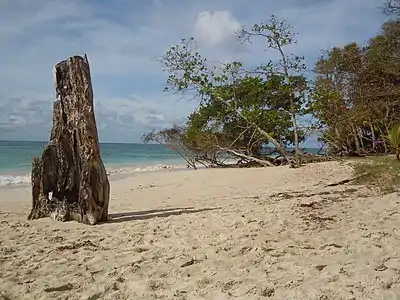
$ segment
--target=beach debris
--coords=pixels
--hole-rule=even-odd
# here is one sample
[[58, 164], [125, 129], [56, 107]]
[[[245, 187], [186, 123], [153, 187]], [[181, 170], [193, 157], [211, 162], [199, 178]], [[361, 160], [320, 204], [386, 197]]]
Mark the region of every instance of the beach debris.
[[147, 251], [150, 250], [146, 247], [136, 246], [138, 247], [136, 247], [132, 250], [138, 253], [142, 253]]
[[331, 216], [319, 216], [314, 214], [310, 214], [307, 216], [303, 216], [302, 219], [313, 222], [322, 223], [328, 221], [335, 221], [335, 218]]
[[259, 295], [263, 297], [271, 297], [275, 295], [275, 288], [272, 286], [266, 286], [254, 285], [256, 286], [252, 286], [245, 294]]
[[67, 283], [59, 286], [51, 287], [44, 288], [44, 291], [47, 292], [56, 292], [72, 290], [73, 289], [73, 285], [71, 283]]
[[[156, 186], [155, 184], [151, 184], [146, 186], [144, 186], [141, 184], [139, 184], [136, 189], [139, 190], [151, 188], [157, 187]], [[135, 189], [131, 189], [132, 191]]]
[[319, 204], [319, 203], [315, 201], [311, 201], [311, 202], [300, 203], [299, 206], [300, 207], [306, 207], [313, 208], [317, 205]]
[[182, 266], [182, 268], [190, 266], [195, 264], [198, 263], [202, 262], [202, 260], [197, 259], [193, 258], [180, 265], [181, 268]]
[[322, 264], [320, 265], [316, 265], [315, 267], [318, 271], [322, 271], [327, 265], [326, 264]]
[[92, 295], [91, 295], [86, 299], [89, 300], [95, 300], [100, 299], [103, 295], [103, 293], [101, 292], [97, 292], [99, 293], [96, 293]]
[[93, 105], [93, 94], [89, 63], [86, 56], [73, 56], [55, 65], [54, 70], [54, 78], [56, 89], [56, 99], [53, 105], [53, 121], [49, 144], [44, 149], [42, 155], [33, 159], [31, 179], [32, 185], [32, 209], [28, 217], [29, 220], [50, 217], [58, 221], [67, 221], [74, 220], [78, 222], [92, 225], [107, 221], [110, 193], [110, 186], [105, 168], [100, 155], [98, 135]]
[[358, 192], [358, 189], [352, 188], [347, 188], [349, 189], [342, 190], [320, 191], [321, 192], [300, 191], [295, 191], [276, 193], [270, 195], [271, 198], [282, 198], [286, 199], [301, 198], [309, 198], [317, 196], [324, 196], [337, 195], [352, 194]]
[[345, 246], [338, 244], [334, 243], [331, 243], [323, 245], [319, 248], [322, 250], [329, 247], [339, 248], [343, 248]]
[[368, 173], [365, 173], [349, 178], [333, 183], [325, 185], [327, 186], [325, 187], [332, 187], [345, 184], [348, 183], [349, 183], [365, 176], [369, 174]]
[[267, 287], [263, 289], [262, 288], [261, 295], [261, 296], [266, 297], [270, 297], [274, 296], [275, 292], [275, 289], [271, 287]]
[[160, 280], [155, 279], [151, 279], [148, 281], [148, 285], [150, 289], [154, 291], [164, 288], [164, 283]]
[[379, 265], [375, 267], [375, 271], [384, 271], [388, 269], [388, 267], [383, 263], [379, 264]]
[[60, 251], [71, 250], [75, 250], [84, 247], [90, 247], [95, 249], [99, 247], [89, 240], [84, 240], [86, 241], [78, 242], [74, 242], [70, 244], [60, 246], [56, 248], [56, 250]]
[[117, 282], [113, 282], [112, 287], [113, 290], [119, 290], [119, 288]]

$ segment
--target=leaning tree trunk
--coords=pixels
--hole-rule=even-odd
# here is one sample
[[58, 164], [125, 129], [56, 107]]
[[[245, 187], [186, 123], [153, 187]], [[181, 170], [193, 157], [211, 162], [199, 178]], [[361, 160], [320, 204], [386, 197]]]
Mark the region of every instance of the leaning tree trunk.
[[59, 63], [54, 68], [54, 79], [56, 87], [56, 99], [53, 105], [53, 124], [49, 143], [44, 149], [41, 158], [34, 158], [32, 165], [32, 209], [28, 217], [29, 220], [36, 219], [49, 216], [58, 221], [65, 221], [74, 220], [82, 223], [94, 225], [99, 222], [107, 221], [108, 213], [110, 187], [105, 168], [100, 156], [98, 137], [93, 107], [93, 95], [89, 64], [86, 57], [75, 56]]

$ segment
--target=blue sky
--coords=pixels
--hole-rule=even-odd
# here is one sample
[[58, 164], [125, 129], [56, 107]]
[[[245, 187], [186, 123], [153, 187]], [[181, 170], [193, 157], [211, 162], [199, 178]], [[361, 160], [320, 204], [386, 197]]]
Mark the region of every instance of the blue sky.
[[97, 0], [0, 0], [0, 140], [47, 140], [49, 135], [54, 88], [52, 78], [52, 66], [72, 55], [87, 53], [90, 61], [95, 99], [95, 110], [100, 138], [104, 142], [140, 142], [140, 136], [153, 128], [159, 129], [183, 122], [190, 111], [196, 107], [196, 103], [188, 101], [180, 96], [169, 95], [162, 92], [166, 76], [162, 71], [162, 66], [152, 58], [162, 55], [173, 44], [179, 42], [181, 38], [193, 36], [197, 39], [200, 50], [214, 61], [228, 61], [232, 59], [240, 59], [254, 65], [268, 60], [271, 54], [263, 52], [263, 46], [260, 42], [252, 46], [241, 46], [234, 42], [234, 32], [243, 24], [249, 27], [256, 22], [267, 21], [271, 13], [288, 21], [298, 33], [299, 42], [292, 50], [305, 57], [311, 67], [322, 49], [355, 41], [363, 43], [378, 32], [386, 17], [379, 9], [380, 1], [374, 0], [208, 0], [199, 1], [189, 0], [119, 0], [113, 1]]

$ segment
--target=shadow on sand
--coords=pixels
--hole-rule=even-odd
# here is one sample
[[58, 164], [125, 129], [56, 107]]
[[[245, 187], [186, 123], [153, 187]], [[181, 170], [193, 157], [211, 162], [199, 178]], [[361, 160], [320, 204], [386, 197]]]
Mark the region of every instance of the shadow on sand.
[[221, 209], [220, 207], [210, 208], [194, 209], [194, 207], [185, 207], [179, 208], [173, 208], [159, 209], [143, 211], [117, 213], [109, 214], [109, 219], [106, 223], [116, 223], [137, 220], [145, 220], [153, 218], [160, 217], [160, 218], [179, 215], [184, 214], [188, 214], [197, 213], [214, 210]]

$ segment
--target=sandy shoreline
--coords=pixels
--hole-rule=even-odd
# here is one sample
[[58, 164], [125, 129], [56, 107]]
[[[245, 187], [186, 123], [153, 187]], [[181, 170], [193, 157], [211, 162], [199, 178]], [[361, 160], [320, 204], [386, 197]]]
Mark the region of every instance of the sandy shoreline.
[[110, 222], [91, 227], [73, 222], [61, 223], [48, 219], [25, 221], [30, 209], [30, 186], [0, 189], [0, 291], [12, 299], [242, 299], [399, 299], [400, 295], [400, 236], [399, 195], [376, 196], [365, 188], [347, 185], [325, 188], [326, 184], [350, 177], [352, 172], [351, 167], [335, 162], [308, 165], [300, 169], [290, 169], [286, 167], [251, 169], [219, 169], [173, 172], [144, 172], [111, 180]]

